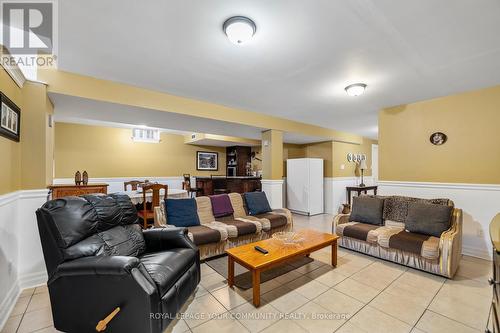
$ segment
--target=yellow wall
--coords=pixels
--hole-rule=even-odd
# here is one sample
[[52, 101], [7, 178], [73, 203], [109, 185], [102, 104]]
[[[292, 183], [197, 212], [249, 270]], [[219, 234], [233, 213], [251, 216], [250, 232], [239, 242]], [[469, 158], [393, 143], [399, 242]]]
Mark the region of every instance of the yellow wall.
[[[20, 189], [21, 150], [20, 148], [21, 144], [0, 136], [0, 194], [3, 194], [15, 191]], [[21, 90], [5, 71], [1, 66], [0, 68], [0, 90], [17, 105], [22, 109], [22, 94]], [[23, 123], [24, 119], [21, 119], [21, 124]], [[21, 114], [22, 118], [24, 115], [22, 112]]]
[[[269, 130], [262, 133], [262, 175], [263, 179], [272, 180], [281, 180], [283, 176], [283, 132], [275, 130]], [[267, 145], [263, 144], [267, 141]]]
[[[383, 180], [406, 181], [500, 184], [500, 86], [490, 88], [381, 110], [379, 117], [379, 179]], [[436, 146], [430, 143], [429, 138], [431, 134], [438, 131], [443, 132], [448, 136], [448, 140], [444, 145]]]
[[[56, 123], [55, 130], [55, 178], [72, 178], [77, 170], [86, 170], [91, 178], [124, 177], [142, 177], [149, 176], [156, 177], [181, 176], [185, 173], [196, 175], [225, 174], [226, 157], [224, 147], [197, 146], [184, 143], [185, 136], [165, 133], [161, 133], [161, 140], [160, 144], [132, 142], [132, 129], [124, 129], [62, 123]], [[219, 152], [218, 171], [196, 171], [196, 151], [214, 151]]]
[[[341, 142], [334, 142], [334, 146], [333, 177], [348, 177], [359, 176], [361, 175], [360, 171], [357, 167], [357, 164], [353, 162], [348, 162], [347, 157], [347, 153], [361, 154], [365, 154], [367, 159], [367, 165], [369, 169], [364, 171], [364, 176], [371, 176], [372, 174], [371, 167], [372, 169], [372, 144], [377, 144], [377, 141], [365, 138], [363, 138], [363, 143], [360, 145], [352, 144]], [[341, 167], [342, 163], [344, 165], [344, 169], [342, 171]]]

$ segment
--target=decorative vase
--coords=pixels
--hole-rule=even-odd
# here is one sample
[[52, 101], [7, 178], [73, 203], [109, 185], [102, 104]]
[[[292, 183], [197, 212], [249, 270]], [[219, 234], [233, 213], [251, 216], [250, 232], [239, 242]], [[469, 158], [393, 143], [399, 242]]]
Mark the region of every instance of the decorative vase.
[[77, 171], [75, 174], [75, 185], [80, 185], [82, 181], [81, 179], [81, 175], [80, 171]]
[[83, 185], [88, 185], [88, 177], [89, 179], [87, 171], [84, 171], [83, 174]]

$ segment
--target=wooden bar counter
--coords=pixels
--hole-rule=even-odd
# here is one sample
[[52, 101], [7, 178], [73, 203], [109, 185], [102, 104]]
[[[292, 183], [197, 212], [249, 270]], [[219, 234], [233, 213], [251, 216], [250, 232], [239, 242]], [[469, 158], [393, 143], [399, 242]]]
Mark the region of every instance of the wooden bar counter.
[[216, 177], [196, 177], [196, 188], [202, 189], [199, 195], [205, 196], [214, 194], [214, 182], [221, 184], [223, 188], [227, 189], [228, 192], [239, 193], [252, 192], [257, 190], [261, 190], [261, 177], [246, 176], [226, 177]]

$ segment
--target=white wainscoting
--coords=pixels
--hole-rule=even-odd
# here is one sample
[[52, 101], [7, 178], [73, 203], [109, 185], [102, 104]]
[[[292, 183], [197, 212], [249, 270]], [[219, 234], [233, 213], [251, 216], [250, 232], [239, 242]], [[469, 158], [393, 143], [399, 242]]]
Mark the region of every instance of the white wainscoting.
[[[148, 180], [152, 182], [156, 182], [167, 185], [171, 188], [176, 189], [182, 189], [183, 176], [173, 177], [142, 177], [121, 177], [99, 178], [90, 178], [88, 183], [104, 183], [109, 184], [108, 193], [120, 192], [124, 190], [124, 182], [135, 180]], [[53, 180], [53, 184], [74, 184], [74, 178], [57, 178]], [[191, 181], [194, 182], [194, 177], [192, 177]]]
[[[346, 193], [346, 186], [357, 186], [360, 182], [360, 177], [324, 177], [324, 201], [325, 213], [332, 214], [338, 214], [341, 210], [342, 204], [347, 202]], [[371, 176], [367, 176], [363, 178], [366, 185], [373, 185], [373, 180]]]
[[496, 184], [489, 185], [485, 184], [432, 183], [422, 182], [386, 181], [379, 181], [379, 193], [382, 195], [401, 195], [426, 198], [448, 198], [454, 201], [456, 207], [463, 209], [463, 245], [462, 252], [465, 254], [486, 259], [491, 259], [491, 244], [489, 238], [489, 225], [493, 217], [500, 212], [500, 185]]
[[45, 204], [48, 192], [45, 188], [40, 190], [26, 190], [0, 195], [0, 330], [1, 330], [14, 306], [22, 289], [33, 287], [47, 282], [47, 276], [38, 231], [35, 213], [36, 209]]
[[262, 186], [262, 190], [266, 195], [270, 204], [271, 208], [273, 209], [284, 208], [283, 203], [284, 181], [283, 179], [279, 180], [268, 180], [262, 179], [261, 182]]

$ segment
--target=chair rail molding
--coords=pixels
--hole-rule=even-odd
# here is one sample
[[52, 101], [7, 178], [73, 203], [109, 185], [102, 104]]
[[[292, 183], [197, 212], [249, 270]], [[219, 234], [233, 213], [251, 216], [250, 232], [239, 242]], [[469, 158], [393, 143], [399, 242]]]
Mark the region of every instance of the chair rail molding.
[[491, 245], [489, 237], [489, 225], [494, 216], [500, 211], [500, 184], [445, 183], [402, 181], [378, 181], [380, 195], [399, 195], [426, 198], [448, 198], [454, 201], [455, 207], [459, 208], [463, 210], [463, 232], [462, 253], [468, 255], [485, 259], [491, 260]]
[[266, 195], [269, 201], [271, 208], [274, 209], [283, 208], [283, 193], [284, 179], [275, 180], [263, 179], [261, 181], [262, 186], [262, 190]]

